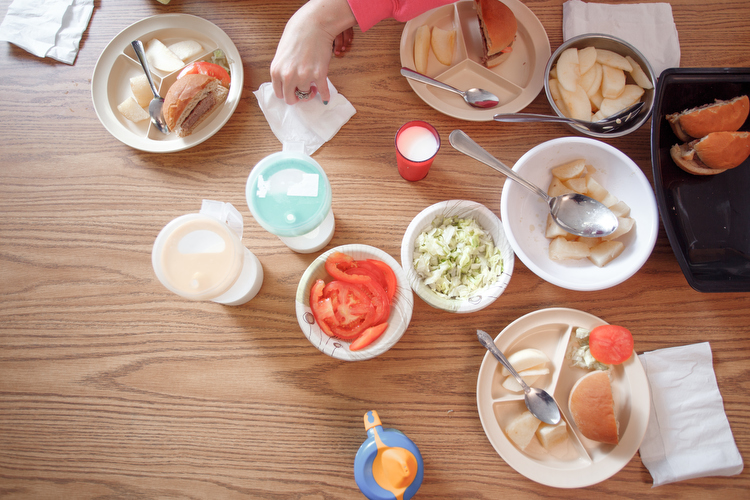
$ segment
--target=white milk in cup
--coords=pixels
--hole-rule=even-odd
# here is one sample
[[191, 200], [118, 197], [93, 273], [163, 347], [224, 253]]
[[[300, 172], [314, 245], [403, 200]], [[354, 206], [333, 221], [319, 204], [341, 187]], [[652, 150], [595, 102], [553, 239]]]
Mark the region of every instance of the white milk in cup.
[[243, 228], [242, 216], [231, 204], [204, 199], [200, 212], [179, 217], [173, 220], [162, 229], [155, 241], [152, 253], [152, 265], [158, 279], [170, 291], [191, 300], [208, 300], [226, 305], [241, 305], [252, 299], [260, 290], [263, 279], [263, 269], [259, 259], [241, 243]]

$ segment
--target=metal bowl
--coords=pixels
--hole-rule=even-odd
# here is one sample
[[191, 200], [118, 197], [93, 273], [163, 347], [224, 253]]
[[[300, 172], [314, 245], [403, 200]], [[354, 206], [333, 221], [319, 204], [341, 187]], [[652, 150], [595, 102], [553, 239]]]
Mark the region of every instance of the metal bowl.
[[[623, 56], [630, 56], [638, 63], [652, 82], [652, 89], [646, 89], [641, 99], [645, 104], [638, 118], [627, 128], [622, 128], [610, 133], [602, 133], [592, 132], [581, 126], [569, 124], [572, 129], [585, 135], [600, 138], [608, 138], [624, 136], [640, 128], [649, 118], [653, 110], [657, 78], [649, 62], [637, 49], [627, 42], [614, 36], [603, 34], [585, 34], [570, 39], [557, 48], [548, 61], [545, 70], [544, 88], [549, 104], [557, 115], [561, 117], [565, 116], [556, 105], [550, 91], [549, 84], [549, 75], [552, 67], [555, 66], [561, 53], [567, 49], [572, 47], [580, 49], [590, 46], [600, 49], [613, 51]], [[630, 75], [626, 74], [628, 83], [634, 83]]]

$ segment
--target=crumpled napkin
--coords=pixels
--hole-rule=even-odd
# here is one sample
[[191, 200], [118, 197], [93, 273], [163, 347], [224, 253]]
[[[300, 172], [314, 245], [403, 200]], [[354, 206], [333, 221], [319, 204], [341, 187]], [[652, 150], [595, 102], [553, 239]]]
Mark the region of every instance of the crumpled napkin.
[[611, 35], [626, 41], [638, 49], [650, 63], [657, 77], [667, 68], [680, 67], [680, 48], [677, 29], [673, 19], [671, 5], [667, 3], [631, 4], [610, 4], [588, 3], [578, 0], [569, 0], [563, 4], [563, 38], [566, 40], [585, 33], [601, 33]]
[[9, 7], [6, 15], [0, 26], [0, 40], [8, 41], [39, 57], [49, 57], [68, 64], [73, 64], [77, 55], [82, 34], [87, 27], [94, 8], [93, 0], [14, 0]]
[[678, 481], [707, 476], [727, 476], [740, 474], [743, 469], [743, 461], [735, 442], [725, 412], [713, 369], [712, 354], [709, 342], [664, 349], [644, 353], [638, 356], [648, 376], [651, 389], [651, 411], [647, 430], [640, 448], [640, 455], [643, 463], [652, 475], [654, 487]]
[[323, 144], [333, 138], [340, 129], [356, 112], [352, 104], [341, 94], [336, 90], [332, 83], [328, 80], [330, 99], [327, 105], [323, 104], [320, 94], [306, 101], [301, 101], [293, 105], [287, 105], [284, 100], [276, 97], [270, 82], [263, 83], [258, 90], [254, 92], [263, 113], [273, 132], [282, 144], [303, 142], [305, 146], [305, 153], [310, 156]]

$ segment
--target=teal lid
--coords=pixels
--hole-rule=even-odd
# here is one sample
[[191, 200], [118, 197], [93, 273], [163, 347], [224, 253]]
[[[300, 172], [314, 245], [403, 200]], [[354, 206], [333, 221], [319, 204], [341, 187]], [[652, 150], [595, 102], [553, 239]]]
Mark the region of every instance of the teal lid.
[[323, 221], [331, 209], [332, 197], [330, 184], [322, 167], [311, 157], [299, 152], [283, 151], [267, 156], [254, 166], [250, 174], [246, 186], [246, 197], [249, 208], [256, 221], [266, 230], [278, 236], [287, 237], [301, 236], [317, 228]]

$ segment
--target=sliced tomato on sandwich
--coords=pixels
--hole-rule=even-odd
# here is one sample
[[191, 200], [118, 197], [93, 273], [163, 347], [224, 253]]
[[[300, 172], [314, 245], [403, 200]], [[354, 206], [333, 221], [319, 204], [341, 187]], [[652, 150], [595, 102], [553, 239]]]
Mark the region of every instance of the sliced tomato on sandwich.
[[627, 329], [623, 327], [614, 325], [600, 325], [591, 330], [589, 337], [589, 346], [591, 355], [598, 361], [605, 364], [612, 365], [620, 364], [628, 360], [633, 353], [634, 345], [634, 341], [631, 332]]
[[189, 64], [183, 68], [177, 77], [178, 80], [184, 76], [190, 74], [201, 74], [217, 78], [222, 86], [229, 89], [231, 80], [230, 76], [224, 68], [216, 64], [204, 61], [198, 61]]

